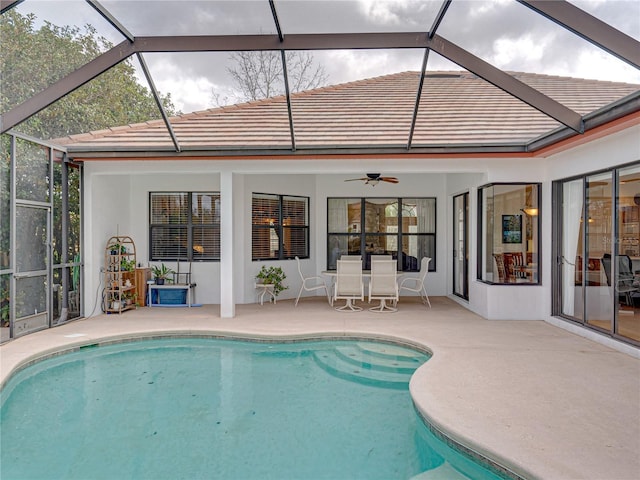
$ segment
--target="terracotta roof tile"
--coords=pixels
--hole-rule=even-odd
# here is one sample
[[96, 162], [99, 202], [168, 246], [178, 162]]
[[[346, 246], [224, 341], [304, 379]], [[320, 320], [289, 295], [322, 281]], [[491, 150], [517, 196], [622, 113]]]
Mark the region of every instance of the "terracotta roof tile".
[[[403, 146], [407, 144], [420, 76], [419, 72], [404, 72], [395, 74], [316, 89], [292, 95], [292, 111], [297, 147], [366, 146]], [[560, 126], [558, 122], [469, 72], [428, 72], [424, 82], [412, 145], [516, 144], [526, 142]], [[184, 114], [169, 119], [182, 149], [252, 149], [289, 148], [292, 144], [285, 96], [267, 99]], [[514, 77], [580, 114], [585, 115], [639, 90], [639, 85], [525, 73], [511, 72]], [[121, 151], [128, 149], [165, 149], [173, 145], [162, 119], [123, 126], [57, 139], [57, 143], [88, 151], [92, 149]]]

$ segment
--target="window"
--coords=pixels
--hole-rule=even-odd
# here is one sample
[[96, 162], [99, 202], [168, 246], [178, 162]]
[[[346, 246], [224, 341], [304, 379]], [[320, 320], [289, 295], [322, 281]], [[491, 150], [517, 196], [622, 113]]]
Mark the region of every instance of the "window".
[[220, 193], [150, 193], [150, 260], [159, 261], [163, 260], [200, 261], [220, 260]]
[[252, 260], [267, 260], [290, 259], [296, 257], [309, 258], [309, 198], [305, 197], [258, 193], [254, 193], [252, 203]]
[[541, 184], [492, 184], [480, 188], [478, 193], [479, 215], [478, 279], [488, 283], [505, 284], [539, 284], [540, 273], [539, 268], [539, 203]]
[[436, 198], [329, 198], [327, 210], [328, 253], [327, 269], [335, 269], [337, 260], [344, 254], [363, 256], [363, 268], [369, 269], [371, 255], [390, 255], [398, 261], [398, 267], [403, 271], [419, 271], [421, 257], [431, 257], [430, 270], [435, 271], [436, 205]]

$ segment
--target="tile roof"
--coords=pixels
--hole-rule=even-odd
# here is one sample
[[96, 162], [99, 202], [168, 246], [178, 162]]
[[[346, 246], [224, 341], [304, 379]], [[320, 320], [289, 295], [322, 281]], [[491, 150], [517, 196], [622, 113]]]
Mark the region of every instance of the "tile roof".
[[[301, 149], [406, 147], [408, 140], [420, 76], [420, 72], [404, 72], [297, 93], [291, 96], [296, 148]], [[425, 79], [411, 147], [459, 145], [503, 145], [524, 144], [560, 126], [558, 122], [473, 74], [466, 72], [428, 72]], [[281, 96], [267, 99], [180, 115], [169, 119], [182, 150], [233, 151], [237, 152], [292, 149], [286, 98]], [[640, 85], [525, 73], [510, 72], [514, 77], [582, 115], [587, 114], [640, 90]], [[55, 142], [76, 151], [163, 151], [175, 149], [162, 119], [144, 123], [118, 127], [56, 139]]]

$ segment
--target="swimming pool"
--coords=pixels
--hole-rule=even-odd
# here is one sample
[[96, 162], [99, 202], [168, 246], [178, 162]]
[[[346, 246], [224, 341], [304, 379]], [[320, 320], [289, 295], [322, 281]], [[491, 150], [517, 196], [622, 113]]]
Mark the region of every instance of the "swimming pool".
[[264, 343], [204, 338], [146, 340], [88, 348], [47, 359], [24, 369], [11, 378], [1, 393], [1, 452], [2, 478], [105, 478], [346, 479], [472, 478], [485, 480], [501, 478], [438, 441], [415, 413], [408, 390], [408, 381], [414, 370], [429, 358], [423, 353], [391, 344], [350, 340], [285, 343]]

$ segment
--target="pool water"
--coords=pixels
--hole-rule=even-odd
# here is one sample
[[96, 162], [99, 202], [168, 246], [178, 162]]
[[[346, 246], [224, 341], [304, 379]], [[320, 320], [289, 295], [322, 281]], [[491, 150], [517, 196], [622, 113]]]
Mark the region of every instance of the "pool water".
[[194, 338], [149, 340], [94, 347], [54, 357], [28, 367], [10, 379], [1, 394], [0, 473], [3, 480], [23, 478], [118, 479], [186, 479], [209, 478], [240, 479], [406, 479], [454, 478], [491, 479], [500, 478], [435, 439], [415, 412], [407, 387], [412, 372], [429, 358], [422, 353], [390, 344], [360, 341], [321, 341], [277, 344]]

